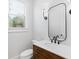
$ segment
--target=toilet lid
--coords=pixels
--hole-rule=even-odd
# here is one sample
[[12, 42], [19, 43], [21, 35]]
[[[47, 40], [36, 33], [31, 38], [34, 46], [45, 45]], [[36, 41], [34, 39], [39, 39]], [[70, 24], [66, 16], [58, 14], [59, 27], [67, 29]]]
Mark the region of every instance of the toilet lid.
[[33, 51], [32, 49], [27, 49], [29, 50], [25, 50], [25, 51], [21, 53], [21, 56], [24, 56], [22, 57], [30, 55], [34, 52]]

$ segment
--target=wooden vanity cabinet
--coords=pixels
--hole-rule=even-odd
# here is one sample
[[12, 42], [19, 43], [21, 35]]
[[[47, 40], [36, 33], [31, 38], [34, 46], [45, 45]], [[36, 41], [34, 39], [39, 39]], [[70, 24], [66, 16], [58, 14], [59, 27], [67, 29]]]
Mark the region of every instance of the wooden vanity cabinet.
[[64, 58], [59, 56], [46, 50], [35, 45], [33, 45], [33, 59], [66, 59]]

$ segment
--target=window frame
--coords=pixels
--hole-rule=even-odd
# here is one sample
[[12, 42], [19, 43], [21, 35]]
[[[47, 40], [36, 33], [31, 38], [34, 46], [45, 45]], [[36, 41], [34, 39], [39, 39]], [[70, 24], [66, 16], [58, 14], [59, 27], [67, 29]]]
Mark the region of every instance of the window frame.
[[[26, 13], [25, 15], [26, 11], [26, 8], [24, 3], [24, 23], [25, 21], [24, 27], [9, 27], [8, 25], [8, 32], [21, 32], [29, 30], [28, 29], [28, 27], [26, 23]], [[8, 17], [10, 14], [8, 11]], [[9, 11], [10, 11], [10, 6], [9, 7]], [[10, 1], [9, 4], [10, 5]], [[9, 22], [9, 20], [7, 21]], [[9, 23], [7, 24], [9, 25]], [[20, 0], [20, 2], [21, 2], [21, 1]], [[23, 2], [22, 1], [22, 3], [23, 3]]]

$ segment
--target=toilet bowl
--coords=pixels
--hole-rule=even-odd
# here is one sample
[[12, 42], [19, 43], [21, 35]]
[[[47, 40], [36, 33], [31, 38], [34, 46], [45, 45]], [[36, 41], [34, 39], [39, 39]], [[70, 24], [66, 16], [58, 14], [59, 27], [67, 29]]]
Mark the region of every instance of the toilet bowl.
[[33, 50], [31, 49], [30, 49], [23, 51], [20, 55], [20, 59], [31, 59], [33, 55]]

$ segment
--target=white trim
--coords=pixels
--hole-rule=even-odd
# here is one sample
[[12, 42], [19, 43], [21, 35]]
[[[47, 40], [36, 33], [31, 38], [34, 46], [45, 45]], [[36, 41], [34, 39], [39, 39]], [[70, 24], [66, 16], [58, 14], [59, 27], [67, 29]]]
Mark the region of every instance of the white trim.
[[9, 28], [8, 31], [8, 33], [20, 32], [25, 32], [29, 30], [28, 28]]

